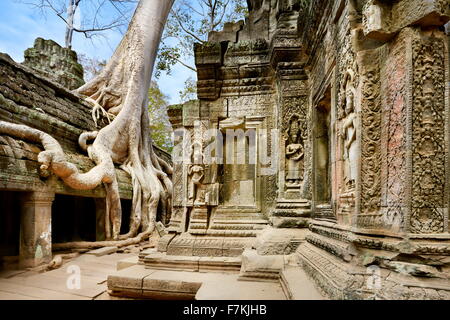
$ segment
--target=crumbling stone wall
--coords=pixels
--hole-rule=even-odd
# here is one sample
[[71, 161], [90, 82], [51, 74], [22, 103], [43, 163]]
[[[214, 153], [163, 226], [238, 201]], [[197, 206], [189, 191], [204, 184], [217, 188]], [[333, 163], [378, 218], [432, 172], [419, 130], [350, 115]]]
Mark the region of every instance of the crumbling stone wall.
[[[306, 23], [301, 37], [306, 55], [306, 67], [309, 78], [313, 136], [317, 136], [321, 111], [325, 105], [329, 113], [329, 123], [326, 129], [330, 148], [328, 171], [331, 175], [331, 197], [328, 201], [332, 211], [327, 222], [323, 221], [319, 179], [313, 180], [313, 219], [309, 224], [310, 233], [297, 252], [303, 267], [328, 296], [338, 299], [449, 299], [448, 264], [434, 265], [433, 260], [447, 261], [450, 244], [448, 236], [449, 198], [450, 183], [448, 165], [450, 146], [445, 135], [449, 133], [448, 42], [443, 25], [450, 20], [449, 1], [426, 1], [404, 0], [389, 2], [372, 0], [364, 1], [338, 1], [330, 2], [314, 0], [300, 17]], [[313, 141], [313, 170], [317, 173], [320, 144]]]
[[27, 49], [24, 54], [25, 59], [24, 64], [29, 67], [48, 78], [60, 84], [70, 90], [77, 89], [85, 83], [83, 79], [83, 67], [78, 63], [77, 54], [76, 52], [70, 49], [61, 47], [61, 46], [52, 40], [45, 40], [41, 38], [37, 38], [34, 43], [34, 47]]

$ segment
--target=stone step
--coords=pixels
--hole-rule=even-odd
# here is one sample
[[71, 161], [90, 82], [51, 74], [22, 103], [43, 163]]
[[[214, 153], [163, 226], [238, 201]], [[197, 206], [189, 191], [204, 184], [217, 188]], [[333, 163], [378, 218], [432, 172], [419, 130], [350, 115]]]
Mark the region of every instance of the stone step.
[[119, 260], [116, 265], [116, 270], [119, 271], [139, 264], [139, 256], [134, 256], [125, 259]]
[[288, 266], [280, 273], [280, 282], [284, 292], [286, 296], [289, 300], [326, 300], [313, 283], [307, 276], [305, 272], [299, 267]]
[[272, 217], [296, 217], [300, 218], [305, 217], [309, 217], [311, 214], [311, 210], [307, 210], [289, 209], [275, 209], [272, 213]]
[[225, 214], [221, 215], [214, 215], [211, 220], [214, 221], [229, 221], [236, 222], [247, 223], [247, 221], [250, 221], [250, 223], [267, 223], [267, 220], [263, 219], [263, 218], [260, 214], [250, 215]]
[[309, 234], [306, 238], [307, 242], [332, 254], [333, 255], [338, 257], [347, 262], [349, 262], [351, 259], [348, 249], [349, 244], [344, 242], [317, 234]]
[[231, 273], [171, 271], [167, 270], [149, 269], [139, 265], [116, 272], [108, 277], [108, 293], [115, 297], [125, 297], [137, 299], [168, 299], [223, 300], [285, 300], [286, 298], [279, 283], [255, 282], [244, 282], [238, 281], [238, 275]]
[[248, 224], [251, 225], [260, 224], [264, 225], [268, 224], [268, 221], [263, 219], [253, 220], [233, 220], [221, 219], [215, 218], [213, 221], [213, 225], [218, 224], [238, 225], [244, 225]]
[[276, 206], [276, 208], [283, 209], [310, 209], [311, 207], [312, 206], [308, 203], [300, 203], [282, 202], [278, 202]]
[[206, 232], [207, 237], [208, 236], [223, 237], [234, 237], [251, 238], [255, 238], [259, 234], [258, 230], [241, 230], [221, 229], [208, 229]]
[[108, 293], [113, 296], [146, 299], [166, 299], [189, 300], [193, 300], [202, 283], [194, 280], [186, 281], [186, 279], [193, 279], [188, 277], [175, 277], [177, 276], [166, 277], [159, 275], [157, 270], [153, 270], [147, 269], [143, 266], [138, 265], [116, 272], [108, 277]]
[[207, 257], [185, 256], [178, 256], [168, 255], [165, 253], [156, 252], [148, 255], [142, 260], [146, 268], [166, 270], [178, 270], [196, 272], [200, 272], [215, 271], [237, 273], [240, 271], [242, 261], [240, 257]]

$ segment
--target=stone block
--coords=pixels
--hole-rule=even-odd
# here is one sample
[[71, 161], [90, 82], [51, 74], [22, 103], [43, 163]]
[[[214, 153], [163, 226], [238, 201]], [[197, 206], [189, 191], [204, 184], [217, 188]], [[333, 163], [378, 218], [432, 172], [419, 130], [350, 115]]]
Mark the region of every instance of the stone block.
[[195, 237], [181, 237], [179, 236], [172, 240], [167, 249], [167, 255], [193, 256], [193, 251], [195, 239]]
[[19, 263], [21, 267], [35, 267], [41, 264], [48, 263], [52, 260], [51, 216], [52, 202], [54, 198], [54, 193], [50, 192], [30, 192], [24, 197], [21, 212], [20, 252]]
[[221, 256], [223, 255], [223, 239], [217, 238], [219, 239], [198, 239], [194, 242], [193, 253], [194, 256], [206, 257]]
[[89, 255], [95, 255], [93, 256], [99, 257], [107, 255], [114, 253], [118, 250], [118, 247], [114, 246], [109, 246], [111, 247], [105, 247], [89, 251], [89, 252], [85, 253]]
[[175, 280], [167, 280], [147, 278], [143, 282], [143, 296], [146, 298], [156, 299], [160, 299], [189, 300], [193, 300], [197, 292], [200, 288], [202, 284], [201, 282], [191, 282]]
[[156, 249], [160, 252], [166, 252], [169, 244], [175, 238], [176, 234], [174, 233], [170, 234], [168, 234], [161, 237], [158, 243], [158, 248]]
[[199, 260], [199, 272], [209, 272], [213, 271], [228, 272], [239, 272], [241, 267], [241, 257], [201, 257]]
[[258, 254], [256, 250], [250, 250], [248, 249], [243, 252], [242, 257], [242, 263], [239, 280], [253, 280], [257, 279], [259, 281], [279, 281], [280, 272], [284, 269], [284, 257], [282, 256], [270, 255], [272, 256], [262, 256]]
[[108, 283], [108, 289], [111, 293], [113, 295], [134, 296], [138, 297], [142, 295], [142, 291], [143, 279], [156, 271], [147, 269], [142, 266], [132, 266], [132, 267], [121, 270], [113, 274], [108, 276], [107, 285]]
[[278, 228], [307, 228], [309, 219], [308, 218], [304, 218], [298, 217], [300, 218], [292, 217], [271, 217], [270, 220], [273, 227]]
[[167, 255], [163, 253], [159, 253], [150, 255], [144, 258], [144, 263], [147, 268], [151, 268], [169, 270], [179, 270], [195, 272], [199, 271], [199, 257], [189, 256], [177, 256]]
[[132, 257], [126, 258], [118, 261], [116, 265], [116, 270], [118, 271], [132, 267], [138, 264], [139, 262], [139, 258], [138, 256], [134, 256]]

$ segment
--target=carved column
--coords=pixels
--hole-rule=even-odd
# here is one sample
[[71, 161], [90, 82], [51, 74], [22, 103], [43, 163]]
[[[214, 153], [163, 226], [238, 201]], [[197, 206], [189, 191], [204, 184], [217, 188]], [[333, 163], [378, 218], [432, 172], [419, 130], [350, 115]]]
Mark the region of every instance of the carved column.
[[169, 244], [177, 234], [184, 232], [186, 227], [184, 220], [186, 215], [184, 205], [185, 189], [183, 156], [184, 142], [183, 132], [181, 129], [183, 126], [183, 105], [176, 105], [168, 109], [169, 118], [175, 133], [175, 137], [174, 146], [172, 154], [173, 166], [172, 183], [173, 181], [172, 208], [172, 212], [171, 217], [167, 231], [169, 232], [162, 237], [158, 243], [158, 251], [162, 252], [166, 252]]
[[51, 215], [52, 213], [52, 203], [55, 197], [53, 192], [31, 192], [24, 196], [22, 205], [21, 214], [20, 250], [19, 260], [21, 267], [31, 267], [50, 262], [52, 258]]
[[408, 161], [410, 173], [410, 202], [407, 230], [412, 233], [426, 233], [430, 234], [443, 233], [448, 230], [448, 220], [449, 210], [448, 206], [449, 188], [448, 173], [449, 167], [449, 122], [448, 77], [447, 40], [444, 33], [439, 31], [431, 32], [425, 32], [415, 29], [411, 33], [410, 41], [412, 62], [410, 75], [411, 79], [411, 102], [408, 107], [408, 126], [411, 136], [408, 140], [410, 153]]
[[416, 28], [404, 28], [394, 40], [376, 50], [368, 50], [359, 54], [358, 59], [361, 76], [361, 164], [357, 204], [357, 227], [361, 229], [375, 229], [407, 234], [435, 234], [444, 233], [448, 231], [449, 152], [448, 52], [446, 35], [438, 29], [426, 31]]
[[358, 128], [360, 140], [360, 172], [357, 181], [356, 222], [356, 226], [373, 229], [381, 228], [383, 225], [381, 207], [381, 178], [382, 150], [384, 150], [381, 143], [382, 133], [381, 79], [380, 72], [381, 50], [377, 49], [373, 50], [367, 50], [358, 54], [358, 61], [360, 76], [360, 119]]
[[307, 78], [302, 67], [299, 63], [287, 63], [279, 62], [277, 68], [277, 82], [279, 110], [279, 121], [278, 125], [279, 131], [279, 160], [278, 195], [277, 206], [272, 215], [271, 222], [276, 227], [299, 227], [305, 224], [305, 218], [310, 215], [310, 204], [311, 154], [311, 148], [309, 139], [308, 104]]

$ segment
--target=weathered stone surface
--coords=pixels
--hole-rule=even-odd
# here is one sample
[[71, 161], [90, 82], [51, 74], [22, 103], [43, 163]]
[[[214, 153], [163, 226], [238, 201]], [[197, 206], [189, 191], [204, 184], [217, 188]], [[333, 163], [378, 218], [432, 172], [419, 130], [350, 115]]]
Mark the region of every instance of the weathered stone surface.
[[279, 281], [280, 273], [284, 268], [284, 257], [280, 255], [265, 255], [263, 256], [258, 254], [256, 250], [248, 250], [248, 249], [243, 252], [242, 257], [242, 265], [239, 280], [253, 280], [257, 279], [259, 281]]
[[141, 297], [143, 293], [143, 279], [155, 272], [154, 270], [146, 269], [141, 266], [134, 266], [121, 270], [108, 276], [108, 290], [113, 294], [123, 294], [127, 296], [132, 296]]
[[259, 255], [288, 255], [294, 253], [301, 242], [305, 241], [305, 237], [307, 232], [306, 229], [295, 229], [271, 228], [267, 228], [258, 236], [256, 241], [254, 247]]
[[309, 279], [305, 272], [301, 268], [287, 267], [281, 272], [280, 277], [280, 282], [282, 286], [286, 296], [290, 300], [323, 300], [325, 299], [319, 291]]
[[43, 191], [39, 192], [34, 192], [26, 194], [24, 198], [21, 213], [20, 252], [19, 262], [22, 267], [35, 267], [42, 264], [49, 263], [52, 259], [51, 207], [54, 199], [54, 193], [50, 191]]
[[139, 264], [139, 258], [138, 256], [134, 256], [132, 257], [126, 258], [118, 261], [116, 265], [116, 270], [118, 271], [134, 266]]
[[105, 247], [94, 250], [89, 251], [85, 254], [93, 255], [99, 257], [111, 254], [117, 252], [118, 248], [114, 246], [110, 247]]
[[[240, 280], [280, 281], [288, 297], [294, 299], [304, 294], [297, 291], [305, 278], [303, 271], [316, 283], [321, 295], [335, 299], [448, 299], [450, 263], [449, 212], [450, 207], [449, 142], [449, 39], [443, 27], [450, 19], [448, 0], [353, 1], [312, 1], [263, 1], [248, 1], [250, 12], [245, 23], [227, 24], [222, 32], [211, 32], [209, 41], [195, 46], [195, 61], [198, 73], [198, 100], [172, 107], [169, 111], [174, 128], [183, 129], [184, 141], [178, 136], [174, 150], [180, 153], [174, 164], [173, 214], [166, 234], [161, 237], [158, 248], [141, 252], [138, 261], [150, 268], [163, 270], [160, 278], [149, 274], [147, 290], [130, 287], [132, 293], [154, 297], [193, 298], [198, 284], [185, 283], [181, 277], [194, 274], [191, 282], [200, 283], [209, 276], [197, 271], [225, 270], [236, 271], [242, 257]], [[3, 57], [0, 61], [5, 82], [0, 83], [0, 118], [12, 117], [13, 121], [29, 123], [38, 118], [38, 126], [48, 126], [58, 135], [64, 136], [63, 147], [77, 155], [76, 139], [81, 131], [93, 128], [87, 114], [70, 109], [65, 115], [60, 105], [86, 110], [86, 106], [57, 85], [35, 76]], [[0, 152], [7, 160], [0, 163], [6, 169], [9, 186], [23, 183], [24, 179], [13, 179], [14, 172], [24, 172], [34, 165], [38, 147], [4, 137], [0, 141]], [[227, 296], [212, 290], [221, 283], [210, 281], [198, 291], [197, 298]], [[13, 158], [21, 169], [7, 167]], [[173, 273], [169, 270], [189, 270], [193, 273]], [[141, 273], [136, 277], [146, 281]]]
[[83, 67], [78, 62], [77, 55], [75, 51], [67, 48], [63, 48], [58, 44], [52, 40], [45, 40], [41, 38], [37, 38], [34, 43], [34, 47], [26, 50], [24, 54], [25, 59], [24, 64], [29, 67], [55, 82], [60, 84], [70, 90], [77, 89], [85, 83], [83, 79]]
[[[81, 153], [78, 144], [78, 137], [84, 131], [92, 131], [96, 130], [91, 114], [91, 106], [61, 86], [39, 75], [31, 69], [16, 63], [6, 55], [0, 53], [0, 78], [4, 81], [0, 81], [0, 120], [24, 124], [51, 134], [55, 137], [62, 146], [67, 155], [68, 160], [75, 164], [82, 171], [89, 171], [95, 164], [85, 155]], [[103, 185], [91, 191], [74, 190], [68, 187], [58, 179], [52, 179], [42, 180], [38, 173], [37, 154], [42, 151], [42, 147], [37, 145], [7, 136], [1, 136], [0, 141], [0, 171], [0, 188], [29, 191], [47, 188], [59, 193], [95, 197], [106, 197]], [[123, 198], [131, 199], [132, 195], [131, 178], [121, 170], [117, 170], [120, 191]]]

